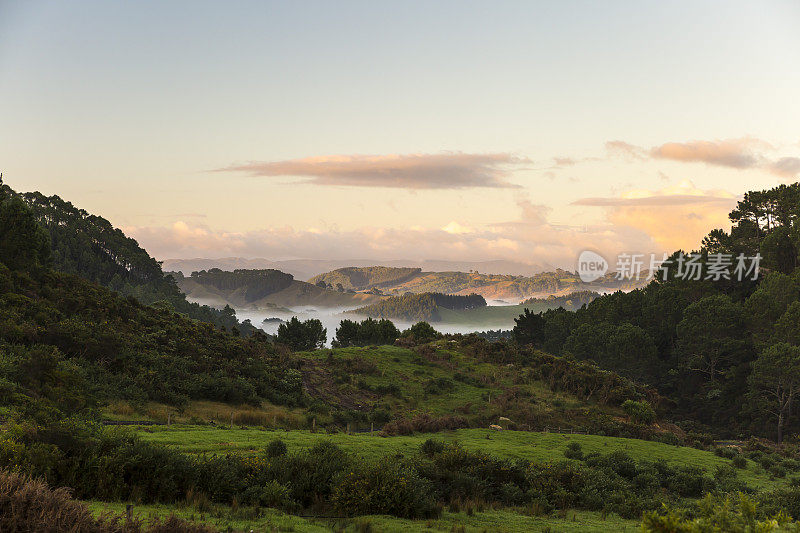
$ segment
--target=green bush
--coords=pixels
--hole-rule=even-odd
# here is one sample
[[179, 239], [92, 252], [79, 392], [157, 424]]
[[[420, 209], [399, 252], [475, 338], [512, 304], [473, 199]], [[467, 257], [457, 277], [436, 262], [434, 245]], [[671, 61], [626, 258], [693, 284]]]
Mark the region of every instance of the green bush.
[[784, 478], [786, 475], [786, 470], [782, 465], [776, 464], [768, 469], [771, 476], [773, 476], [776, 478]]
[[627, 400], [621, 405], [623, 409], [633, 422], [640, 424], [650, 424], [656, 419], [656, 414], [648, 401], [644, 400], [641, 401]]
[[582, 449], [580, 443], [576, 442], [572, 442], [568, 444], [564, 454], [566, 458], [579, 460], [583, 459], [583, 454]]
[[748, 464], [747, 461], [746, 457], [739, 455], [736, 456], [732, 458], [732, 464], [735, 468], [740, 469], [746, 469]]
[[387, 514], [408, 518], [426, 518], [438, 515], [438, 511], [431, 494], [430, 483], [419, 477], [414, 468], [390, 458], [386, 458], [378, 463], [353, 469], [340, 479], [332, 496], [333, 506], [340, 512], [348, 515]]
[[267, 446], [265, 450], [265, 454], [269, 457], [272, 458], [285, 455], [287, 452], [287, 446], [284, 441], [278, 438], [271, 441]]

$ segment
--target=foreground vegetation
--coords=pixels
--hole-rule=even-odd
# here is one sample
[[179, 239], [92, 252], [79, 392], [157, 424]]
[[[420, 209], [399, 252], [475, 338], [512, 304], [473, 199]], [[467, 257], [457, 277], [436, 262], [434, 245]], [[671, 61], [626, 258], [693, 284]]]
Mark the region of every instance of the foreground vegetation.
[[[335, 333], [336, 349], [319, 349], [328, 336], [321, 324], [296, 320], [283, 324], [276, 339], [178, 313], [170, 301], [144, 303], [135, 297], [165, 283], [132, 243], [86, 213], [71, 213], [87, 223], [74, 240], [43, 217], [4, 187], [0, 194], [0, 505], [13, 506], [3, 529], [34, 528], [51, 516], [74, 516], [86, 531], [137, 531], [271, 528], [378, 530], [606, 530], [642, 526], [648, 531], [744, 531], [791, 530], [800, 514], [800, 460], [794, 404], [798, 390], [800, 292], [792, 187], [746, 198], [738, 208], [733, 232], [713, 234], [703, 250], [763, 250], [770, 275], [751, 282], [660, 280], [643, 290], [594, 298], [592, 294], [573, 296], [580, 309], [522, 313], [512, 341], [490, 342], [475, 335], [442, 336], [423, 321], [400, 333], [389, 320], [344, 321]], [[199, 277], [232, 291], [246, 290], [255, 278], [266, 292], [294, 282], [274, 270], [230, 276], [208, 271]], [[468, 308], [484, 298], [442, 296], [435, 305]], [[32, 195], [58, 221], [64, 206]], [[748, 437], [774, 430], [780, 444]], [[112, 422], [141, 424], [138, 431], [106, 426]], [[774, 209], [766, 228], [758, 222], [767, 208]], [[714, 445], [719, 436], [741, 436], [738, 441]], [[146, 519], [127, 516], [128, 503]], [[73, 498], [91, 502], [91, 512]], [[124, 295], [107, 288], [118, 283]]]

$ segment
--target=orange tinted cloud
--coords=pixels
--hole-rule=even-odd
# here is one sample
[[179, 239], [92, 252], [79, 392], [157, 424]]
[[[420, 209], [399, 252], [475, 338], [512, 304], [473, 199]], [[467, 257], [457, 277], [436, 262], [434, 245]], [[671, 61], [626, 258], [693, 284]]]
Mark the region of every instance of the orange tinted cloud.
[[434, 154], [344, 155], [321, 156], [270, 162], [254, 162], [233, 165], [216, 170], [243, 172], [253, 176], [274, 177], [306, 177], [306, 183], [318, 185], [402, 188], [415, 189], [458, 189], [478, 187], [503, 188], [518, 188], [506, 180], [512, 170], [531, 161], [505, 153], [479, 154], [456, 153]]
[[750, 137], [743, 138], [707, 141], [703, 140], [694, 140], [683, 142], [669, 142], [648, 149], [621, 141], [610, 141], [605, 144], [609, 155], [624, 157], [628, 159], [657, 159], [684, 162], [694, 162], [737, 169], [762, 169], [786, 179], [795, 179], [800, 173], [800, 157], [784, 157], [774, 160], [763, 153], [776, 148], [762, 140]]
[[651, 156], [655, 158], [689, 162], [701, 162], [712, 165], [723, 166], [741, 169], [752, 168], [761, 165], [764, 158], [753, 151], [755, 147], [765, 147], [765, 142], [751, 138], [709, 141], [696, 140], [685, 142], [670, 142], [650, 149]]
[[698, 249], [702, 239], [711, 230], [717, 228], [727, 228], [730, 224], [727, 214], [736, 205], [737, 197], [727, 191], [698, 189], [689, 181], [685, 181], [676, 186], [663, 189], [657, 191], [639, 190], [628, 191], [619, 197], [611, 198], [586, 198], [573, 202], [578, 205], [603, 206], [608, 209], [607, 218], [614, 226], [627, 226], [639, 229], [647, 233], [666, 253], [679, 249], [689, 250]]

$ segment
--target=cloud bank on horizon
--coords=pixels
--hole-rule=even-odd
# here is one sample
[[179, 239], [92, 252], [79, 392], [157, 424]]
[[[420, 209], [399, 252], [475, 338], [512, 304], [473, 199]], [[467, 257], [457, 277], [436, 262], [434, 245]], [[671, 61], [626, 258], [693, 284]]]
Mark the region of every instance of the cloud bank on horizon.
[[[724, 189], [699, 189], [689, 179], [657, 190], [631, 188], [618, 194], [602, 197], [578, 197], [570, 205], [602, 209], [602, 223], [587, 225], [562, 225], [551, 223], [552, 207], [531, 200], [527, 191], [510, 181], [515, 171], [524, 170], [532, 163], [529, 159], [507, 153], [476, 154], [450, 152], [438, 154], [338, 155], [232, 165], [215, 171], [245, 173], [255, 177], [300, 177], [313, 186], [383, 187], [416, 190], [486, 188], [515, 189], [518, 217], [479, 226], [465, 219], [455, 219], [440, 227], [379, 227], [367, 225], [351, 230], [281, 227], [242, 232], [217, 230], [201, 223], [179, 220], [168, 226], [135, 226], [124, 228], [157, 257], [172, 258], [241, 256], [277, 259], [338, 259], [366, 258], [378, 261], [403, 259], [480, 260], [511, 260], [573, 268], [576, 256], [584, 249], [598, 250], [612, 258], [620, 253], [669, 253], [676, 249], [693, 250], [711, 229], [729, 226], [728, 215], [740, 196]], [[634, 161], [668, 161], [719, 167], [731, 172], [749, 170], [763, 171], [787, 181], [800, 172], [800, 158], [792, 156], [772, 157], [777, 148], [759, 139], [747, 137], [727, 140], [670, 142], [647, 148], [621, 141], [606, 142], [607, 158]], [[595, 157], [552, 157], [553, 165], [537, 169], [570, 168], [602, 159]], [[659, 171], [662, 180], [670, 180]]]

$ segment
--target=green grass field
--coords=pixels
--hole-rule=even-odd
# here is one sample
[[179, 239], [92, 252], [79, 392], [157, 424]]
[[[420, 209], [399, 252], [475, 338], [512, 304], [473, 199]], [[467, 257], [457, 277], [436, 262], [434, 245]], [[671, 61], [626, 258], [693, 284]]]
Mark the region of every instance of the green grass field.
[[[440, 518], [428, 520], [412, 520], [386, 516], [365, 516], [351, 519], [335, 518], [314, 518], [289, 515], [274, 509], [264, 509], [257, 512], [248, 508], [233, 510], [229, 507], [215, 506], [202, 512], [192, 507], [169, 505], [136, 505], [133, 510], [134, 515], [144, 519], [150, 516], [168, 516], [173, 514], [184, 519], [205, 523], [224, 530], [263, 532], [290, 531], [301, 533], [318, 533], [330, 531], [369, 531], [394, 533], [463, 531], [468, 532], [486, 532], [548, 531], [561, 533], [584, 532], [588, 533], [614, 531], [631, 533], [639, 530], [639, 521], [625, 520], [612, 514], [604, 517], [598, 512], [569, 511], [563, 516], [528, 516], [511, 509], [495, 510], [491, 509], [470, 514], [463, 512], [458, 513], [444, 512]], [[97, 515], [108, 512], [119, 514], [125, 513], [126, 503], [89, 502], [90, 509]]]
[[[718, 466], [730, 465], [731, 461], [717, 456], [711, 452], [688, 447], [682, 447], [656, 442], [613, 437], [514, 431], [495, 431], [487, 429], [465, 429], [428, 434], [390, 437], [371, 436], [367, 433], [349, 435], [344, 433], [329, 434], [302, 430], [225, 429], [200, 426], [174, 426], [170, 428], [158, 426], [143, 429], [138, 433], [147, 441], [174, 447], [186, 453], [225, 453], [230, 452], [247, 453], [259, 450], [278, 437], [287, 444], [289, 450], [307, 448], [321, 440], [329, 440], [355, 454], [371, 460], [390, 454], [410, 455], [416, 453], [421, 443], [430, 438], [459, 443], [469, 450], [480, 451], [503, 458], [519, 458], [539, 461], [564, 460], [564, 451], [570, 442], [580, 442], [584, 453], [598, 452], [605, 454], [622, 449], [635, 459], [653, 461], [662, 459], [669, 463], [700, 467], [711, 475]], [[764, 469], [752, 461], [748, 461], [748, 468], [738, 471], [741, 480], [756, 489], [772, 488], [785, 485], [785, 480], [772, 479]]]

